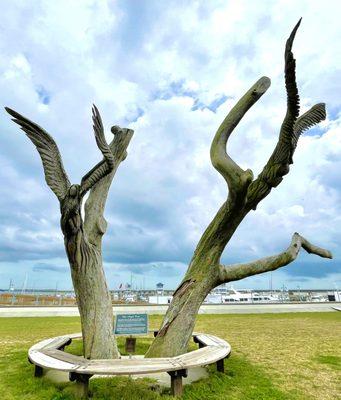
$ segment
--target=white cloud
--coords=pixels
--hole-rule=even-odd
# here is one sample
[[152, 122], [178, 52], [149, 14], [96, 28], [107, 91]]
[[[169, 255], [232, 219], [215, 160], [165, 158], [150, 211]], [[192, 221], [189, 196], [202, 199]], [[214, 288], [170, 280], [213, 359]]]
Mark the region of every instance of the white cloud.
[[[111, 225], [106, 243], [108, 262], [138, 263], [188, 261], [203, 231], [226, 197], [226, 184], [209, 162], [209, 146], [215, 131], [231, 107], [260, 76], [267, 75], [272, 79], [272, 87], [248, 113], [231, 137], [228, 150], [240, 165], [259, 173], [273, 149], [285, 111], [285, 95], [283, 79], [283, 52], [286, 38], [299, 17], [304, 16], [294, 46], [303, 111], [320, 100], [327, 103], [330, 118], [312, 136], [306, 135], [300, 141], [291, 172], [280, 186], [241, 225], [225, 253], [224, 260], [241, 261], [279, 251], [287, 245], [293, 232], [298, 230], [313, 242], [331, 248], [339, 260], [340, 214], [341, 118], [337, 70], [340, 64], [338, 2], [330, 0], [328, 8], [316, 2], [273, 1], [255, 2], [244, 1], [176, 2], [167, 8], [157, 2], [119, 3], [92, 0], [81, 2], [9, 2], [2, 6], [3, 19], [7, 23], [0, 49], [0, 96], [2, 104], [11, 106], [46, 128], [55, 137], [72, 181], [77, 181], [100, 157], [91, 133], [90, 107], [93, 101], [99, 106], [106, 127], [116, 124], [132, 127], [135, 131], [128, 158], [121, 166], [113, 185], [106, 215]], [[58, 223], [57, 203], [45, 185], [39, 159], [32, 146], [3, 113], [0, 157], [2, 186], [0, 190], [3, 218], [1, 231], [15, 243], [3, 242], [4, 252], [13, 251], [44, 262], [61, 256], [64, 250]], [[194, 109], [195, 102], [208, 106], [223, 95], [229, 98], [213, 112], [204, 107]], [[13, 276], [23, 276], [25, 267], [14, 269]], [[0, 279], [0, 286], [7, 286], [7, 276]], [[50, 255], [47, 240], [53, 243]]]

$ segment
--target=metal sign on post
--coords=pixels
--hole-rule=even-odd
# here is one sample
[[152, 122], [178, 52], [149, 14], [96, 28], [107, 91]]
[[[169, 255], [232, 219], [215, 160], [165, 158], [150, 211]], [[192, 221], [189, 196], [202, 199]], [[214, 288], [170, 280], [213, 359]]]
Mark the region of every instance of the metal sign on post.
[[125, 351], [129, 354], [135, 353], [136, 345], [136, 338], [134, 337], [128, 337], [127, 339], [126, 337], [125, 347]]
[[148, 334], [148, 314], [117, 314], [115, 320], [115, 327], [114, 331], [115, 335], [129, 336], [144, 335]]

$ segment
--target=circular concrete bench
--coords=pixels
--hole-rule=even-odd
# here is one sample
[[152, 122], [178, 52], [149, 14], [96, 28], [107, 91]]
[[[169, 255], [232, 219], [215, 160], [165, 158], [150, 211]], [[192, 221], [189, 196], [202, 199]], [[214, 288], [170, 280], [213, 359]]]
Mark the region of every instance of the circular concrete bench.
[[134, 375], [151, 373], [166, 372], [171, 376], [171, 388], [173, 396], [181, 396], [182, 392], [182, 377], [187, 377], [187, 369], [217, 363], [217, 371], [224, 372], [224, 359], [230, 356], [231, 346], [224, 340], [212, 335], [199, 333], [193, 333], [194, 342], [199, 343], [199, 349], [179, 356], [166, 358], [116, 359], [94, 359], [90, 360], [83, 357], [70, 354], [63, 351], [65, 347], [71, 343], [72, 339], [81, 338], [81, 333], [78, 333], [56, 337], [44, 340], [34, 345], [29, 349], [28, 356], [30, 362], [35, 365], [35, 377], [43, 376], [43, 369], [51, 369], [68, 372], [71, 381], [76, 381], [80, 397], [86, 398], [88, 395], [88, 382], [92, 375]]

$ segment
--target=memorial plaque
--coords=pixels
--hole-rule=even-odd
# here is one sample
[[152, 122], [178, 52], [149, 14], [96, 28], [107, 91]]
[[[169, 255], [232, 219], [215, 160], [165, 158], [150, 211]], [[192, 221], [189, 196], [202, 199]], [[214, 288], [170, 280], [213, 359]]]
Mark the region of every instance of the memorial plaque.
[[115, 329], [114, 331], [115, 335], [133, 336], [140, 335], [148, 335], [148, 314], [116, 314]]

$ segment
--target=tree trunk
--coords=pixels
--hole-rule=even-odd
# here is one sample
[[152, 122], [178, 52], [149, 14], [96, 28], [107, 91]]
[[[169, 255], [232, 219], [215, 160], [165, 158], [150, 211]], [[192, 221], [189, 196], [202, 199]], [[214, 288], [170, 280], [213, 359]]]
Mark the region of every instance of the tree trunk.
[[146, 355], [150, 357], [172, 357], [186, 352], [195, 324], [196, 316], [200, 306], [210, 291], [221, 284], [279, 268], [291, 262], [296, 258], [301, 247], [308, 252], [327, 258], [332, 258], [331, 252], [313, 245], [295, 232], [291, 244], [284, 252], [249, 263], [226, 266], [220, 265], [220, 258], [226, 246], [242, 220], [251, 210], [255, 210], [259, 202], [267, 196], [273, 188], [278, 186], [289, 171], [289, 165], [293, 163], [293, 156], [300, 134], [326, 117], [324, 104], [320, 103], [314, 106], [299, 118], [299, 99], [295, 74], [295, 61], [291, 50], [294, 39], [300, 20], [287, 40], [285, 51], [285, 81], [287, 93], [287, 111], [281, 127], [278, 142], [269, 160], [258, 177], [254, 181], [252, 170], [243, 170], [227, 153], [227, 142], [232, 132], [245, 114], [267, 90], [270, 85], [270, 79], [266, 77], [260, 78], [235, 105], [221, 124], [212, 142], [210, 155], [212, 164], [225, 180], [229, 191], [227, 199], [205, 231], [198, 244], [184, 279], [174, 294], [173, 299], [165, 316], [158, 333]]
[[101, 359], [118, 358], [119, 354], [116, 343], [113, 336], [113, 315], [111, 297], [107, 287], [101, 258], [96, 249], [90, 247], [91, 251], [86, 252], [82, 251], [81, 252], [83, 258], [77, 266], [71, 268], [71, 273], [81, 319], [83, 342], [83, 354], [85, 358], [92, 359]]
[[102, 263], [101, 251], [95, 246], [89, 243], [87, 238], [84, 232], [81, 214], [81, 199], [76, 196], [67, 196], [63, 201], [61, 209], [62, 215], [61, 222], [61, 226], [64, 236], [65, 247], [71, 269], [71, 273], [81, 320], [83, 340], [83, 354], [85, 358], [94, 359], [117, 358], [119, 355], [116, 343], [113, 337], [113, 316], [111, 298], [107, 286]]
[[232, 202], [228, 201], [221, 207], [201, 238], [195, 251], [187, 272], [182, 282], [175, 292], [171, 303], [164, 318], [160, 329], [150, 348], [146, 354], [147, 357], [169, 357], [179, 355], [187, 352], [188, 345], [192, 335], [198, 311], [204, 300], [211, 290], [220, 284], [219, 263], [221, 253], [225, 243], [230, 239], [244, 216], [244, 210], [233, 206]]
[[[189, 342], [191, 338], [199, 308], [208, 294], [217, 284], [218, 276], [216, 272], [217, 268], [211, 268], [211, 265], [208, 264], [204, 266], [202, 265], [198, 269], [207, 268], [208, 272], [203, 280], [199, 273], [187, 274], [182, 282], [174, 294], [172, 301], [163, 320], [161, 327], [151, 346], [146, 353], [145, 357], [173, 357], [187, 352]], [[193, 270], [197, 270], [194, 266]]]
[[[106, 229], [106, 222], [103, 216], [106, 201], [110, 185], [118, 167], [127, 155], [127, 148], [134, 132], [129, 129], [114, 126], [110, 129], [114, 137], [109, 146], [106, 142], [102, 120], [97, 107], [93, 104], [92, 113], [93, 128], [97, 145], [103, 156], [103, 160], [94, 166], [82, 179], [80, 184], [71, 185], [63, 166], [62, 160], [57, 145], [52, 137], [41, 127], [10, 108], [6, 108], [7, 112], [13, 117], [13, 121], [17, 123], [37, 148], [43, 164], [45, 175], [45, 180], [60, 202], [61, 221], [61, 228], [63, 233], [66, 252], [69, 260], [74, 287], [81, 319], [83, 338], [83, 353], [86, 358], [117, 358], [119, 354], [113, 334], [113, 318], [112, 305], [103, 270], [101, 244], [103, 235]], [[84, 227], [81, 211], [82, 200], [90, 189], [90, 194], [85, 206], [85, 222]]]
[[[111, 297], [107, 286], [102, 259], [102, 238], [106, 231], [107, 223], [103, 215], [109, 189], [118, 167], [128, 154], [126, 150], [133, 135], [133, 131], [125, 128], [113, 127], [114, 139], [110, 144], [110, 148], [114, 155], [114, 164], [111, 173], [101, 179], [91, 188], [89, 196], [85, 203], [85, 210], [84, 225], [81, 213], [82, 197], [73, 198], [69, 195], [64, 199], [61, 205], [61, 226], [64, 236], [65, 246], [71, 269], [71, 273], [81, 319], [84, 357], [91, 359], [103, 359], [116, 358], [120, 356], [115, 338], [113, 333], [114, 329], [113, 313]], [[76, 189], [79, 185], [73, 185]]]

